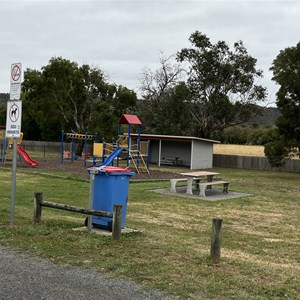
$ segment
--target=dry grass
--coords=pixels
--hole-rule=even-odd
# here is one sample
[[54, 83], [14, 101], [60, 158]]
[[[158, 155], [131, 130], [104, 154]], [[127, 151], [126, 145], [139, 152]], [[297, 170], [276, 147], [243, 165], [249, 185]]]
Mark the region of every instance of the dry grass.
[[254, 145], [255, 146], [249, 145], [243, 145], [223, 144], [214, 144], [213, 149], [213, 153], [216, 154], [232, 155], [249, 156], [254, 156], [265, 157], [264, 150], [264, 146], [260, 146]]

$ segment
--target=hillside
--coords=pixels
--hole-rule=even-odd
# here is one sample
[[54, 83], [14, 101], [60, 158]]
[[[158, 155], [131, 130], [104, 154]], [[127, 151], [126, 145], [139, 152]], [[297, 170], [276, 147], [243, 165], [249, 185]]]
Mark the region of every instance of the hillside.
[[[260, 107], [261, 113], [261, 115], [259, 116], [254, 117], [251, 121], [247, 122], [248, 125], [252, 125], [255, 124], [263, 126], [270, 126], [274, 125], [276, 120], [280, 114], [279, 110], [275, 107]], [[0, 104], [2, 103], [6, 103], [9, 99], [9, 93], [0, 93]]]
[[247, 123], [260, 125], [264, 126], [265, 125], [270, 125], [270, 126], [274, 125], [276, 120], [280, 115], [278, 108], [274, 107], [261, 107], [261, 115], [255, 117], [250, 121]]

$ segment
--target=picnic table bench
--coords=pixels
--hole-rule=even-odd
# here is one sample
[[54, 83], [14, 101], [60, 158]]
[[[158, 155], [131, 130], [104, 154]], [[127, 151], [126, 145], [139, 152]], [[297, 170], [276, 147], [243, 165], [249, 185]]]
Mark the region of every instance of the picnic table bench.
[[[187, 182], [187, 178], [177, 178], [175, 179], [170, 179], [171, 188], [170, 191], [176, 193], [176, 186], [178, 182]], [[200, 179], [198, 178], [193, 178], [193, 180], [196, 180], [196, 184], [200, 182]], [[196, 187], [200, 188], [197, 186], [196, 186]]]
[[206, 197], [206, 195], [205, 193], [207, 189], [210, 189], [211, 191], [212, 187], [210, 186], [215, 185], [223, 185], [223, 190], [222, 192], [227, 194], [228, 192], [229, 183], [230, 182], [221, 180], [222, 181], [217, 181], [207, 182], [199, 183], [200, 193], [199, 191], [199, 196], [204, 197]]
[[160, 160], [160, 164], [176, 166], [182, 166], [182, 160], [178, 159], [181, 157], [173, 156], [165, 156]]
[[[196, 189], [199, 189], [199, 196], [203, 197], [207, 197], [206, 196], [205, 192], [208, 190], [212, 190], [212, 186], [215, 185], [223, 185], [223, 193], [228, 193], [229, 182], [225, 181], [220, 178], [213, 177], [215, 176], [213, 175], [218, 175], [220, 173], [203, 171], [197, 171], [199, 172], [182, 173], [180, 174], [185, 176], [187, 177], [183, 178], [170, 179], [171, 187], [170, 191], [176, 193], [176, 186], [178, 182], [187, 182], [187, 189], [186, 193], [192, 195], [193, 193], [193, 187], [192, 189], [193, 184], [196, 184]], [[206, 181], [201, 181], [200, 177], [205, 178], [206, 176]]]

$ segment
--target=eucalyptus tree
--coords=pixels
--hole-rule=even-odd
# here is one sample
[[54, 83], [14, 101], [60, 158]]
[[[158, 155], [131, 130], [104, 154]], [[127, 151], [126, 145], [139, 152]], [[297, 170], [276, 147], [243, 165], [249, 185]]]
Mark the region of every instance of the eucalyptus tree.
[[214, 45], [204, 33], [197, 31], [190, 35], [191, 47], [183, 49], [177, 53], [177, 61], [188, 64], [188, 73], [187, 86], [190, 92], [189, 105], [190, 114], [195, 126], [195, 135], [200, 137], [209, 138], [211, 133], [236, 125], [241, 124], [249, 120], [259, 112], [255, 104], [259, 101], [264, 101], [266, 97], [266, 88], [260, 85], [255, 84], [255, 80], [262, 77], [263, 72], [256, 68], [257, 60], [250, 55], [241, 40], [233, 44], [233, 50], [223, 41], [219, 41]]
[[46, 140], [56, 140], [62, 128], [68, 131], [74, 130], [81, 133], [98, 131], [102, 135], [111, 136], [116, 130], [116, 122], [122, 110], [125, 112], [133, 108], [136, 102], [136, 94], [128, 89], [124, 87], [108, 83], [107, 79], [103, 72], [97, 68], [93, 68], [86, 64], [80, 66], [75, 62], [59, 57], [55, 57], [50, 60], [48, 64], [39, 70], [27, 69], [24, 74], [23, 93], [24, 91], [23, 100], [25, 120], [30, 138], [34, 137]]
[[140, 76], [140, 90], [142, 95], [142, 99], [139, 103], [139, 113], [143, 121], [143, 130], [149, 133], [160, 134], [170, 134], [177, 135], [188, 134], [191, 132], [191, 128], [188, 124], [189, 120], [186, 103], [189, 93], [188, 89], [183, 81], [184, 73], [182, 66], [174, 61], [174, 56], [165, 57], [162, 53], [159, 63], [159, 67], [154, 71], [149, 68], [145, 68], [143, 72]]
[[300, 42], [295, 46], [289, 47], [281, 51], [274, 60], [270, 69], [273, 71], [273, 80], [279, 85], [279, 89], [276, 95], [277, 97], [276, 104], [281, 113], [281, 114], [276, 121], [277, 129], [277, 138], [272, 142], [266, 145], [265, 152], [272, 166], [280, 166], [284, 164], [284, 159], [292, 155], [293, 157], [300, 158], [300, 89]]

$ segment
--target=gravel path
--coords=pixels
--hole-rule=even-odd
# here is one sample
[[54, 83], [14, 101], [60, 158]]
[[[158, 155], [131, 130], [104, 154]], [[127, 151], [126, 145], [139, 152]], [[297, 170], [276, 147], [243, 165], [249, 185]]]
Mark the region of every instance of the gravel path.
[[149, 299], [158, 300], [175, 299], [167, 296], [161, 292], [153, 290], [149, 291], [143, 291], [138, 285], [131, 281], [108, 278], [95, 270], [89, 270], [78, 267], [64, 267], [56, 265], [47, 260], [32, 257], [12, 251], [7, 248], [0, 247], [0, 299], [3, 300], [22, 300], [26, 299], [35, 300], [76, 300], [82, 299], [121, 300], [143, 300]]

